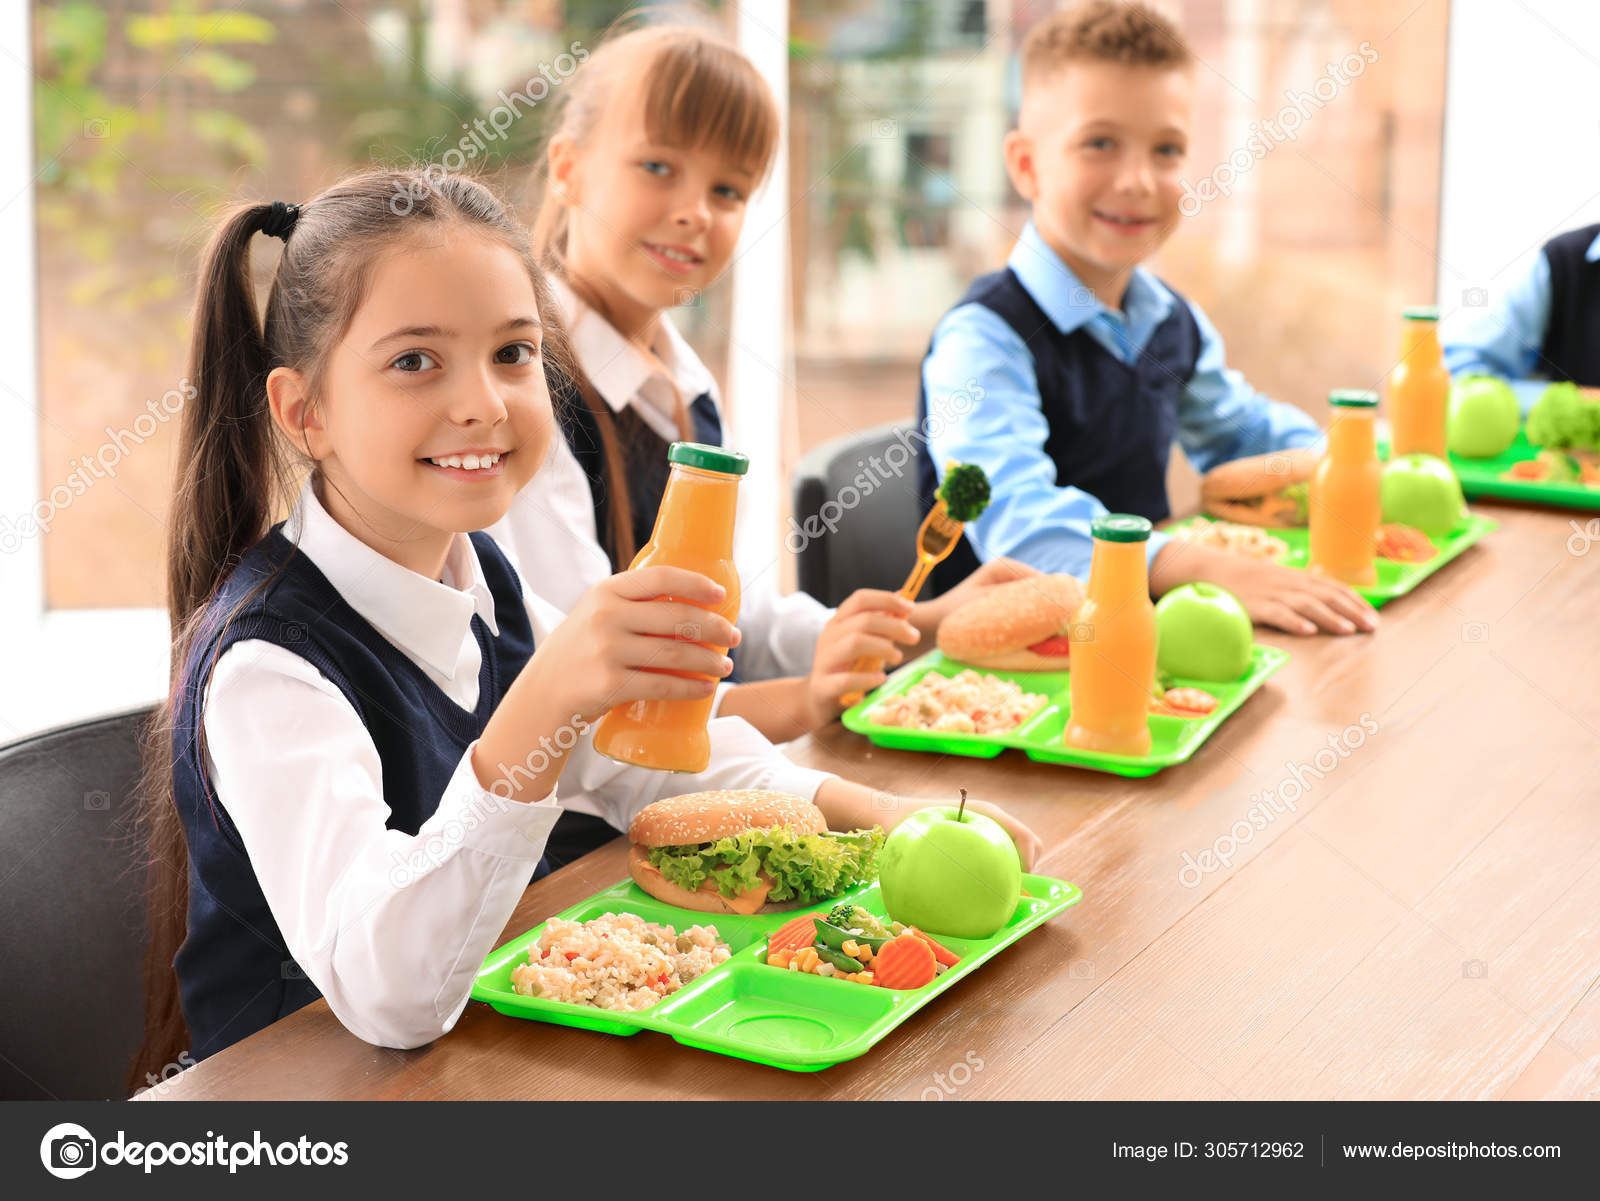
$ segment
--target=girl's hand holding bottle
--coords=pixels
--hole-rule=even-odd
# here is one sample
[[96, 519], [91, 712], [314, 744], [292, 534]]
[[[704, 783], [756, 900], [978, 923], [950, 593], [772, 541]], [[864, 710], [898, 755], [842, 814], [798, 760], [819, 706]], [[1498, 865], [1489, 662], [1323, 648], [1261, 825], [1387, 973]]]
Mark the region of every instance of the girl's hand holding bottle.
[[731, 660], [715, 647], [738, 645], [738, 628], [711, 610], [727, 599], [723, 587], [699, 573], [661, 565], [612, 575], [591, 588], [562, 623], [538, 647], [488, 723], [474, 750], [474, 767], [484, 788], [527, 801], [539, 800], [553, 789], [566, 758], [549, 756], [545, 770], [508, 773], [503, 764], [523, 762], [526, 747], [538, 741], [529, 732], [557, 732], [568, 726], [580, 734], [613, 707], [641, 700], [694, 700], [708, 697], [732, 668]]

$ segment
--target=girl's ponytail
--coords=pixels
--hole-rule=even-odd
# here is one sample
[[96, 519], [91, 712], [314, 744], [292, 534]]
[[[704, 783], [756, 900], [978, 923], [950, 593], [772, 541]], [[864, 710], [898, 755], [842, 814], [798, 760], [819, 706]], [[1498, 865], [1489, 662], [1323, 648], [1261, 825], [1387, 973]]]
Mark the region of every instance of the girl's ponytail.
[[267, 531], [276, 501], [286, 499], [288, 466], [282, 455], [267, 403], [265, 380], [273, 365], [257, 309], [250, 269], [251, 239], [271, 222], [279, 206], [260, 204], [238, 208], [225, 219], [206, 249], [200, 275], [191, 350], [194, 396], [184, 409], [178, 453], [181, 468], [169, 521], [168, 588], [171, 623], [175, 641], [206, 603], [243, 553]]

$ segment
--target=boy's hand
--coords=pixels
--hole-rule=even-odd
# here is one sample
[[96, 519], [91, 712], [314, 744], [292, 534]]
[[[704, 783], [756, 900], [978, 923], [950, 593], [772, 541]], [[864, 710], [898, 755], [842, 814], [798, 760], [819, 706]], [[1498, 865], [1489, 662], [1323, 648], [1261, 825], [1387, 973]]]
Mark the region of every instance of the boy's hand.
[[[552, 693], [565, 696], [568, 710], [586, 719], [597, 718], [615, 706], [637, 700], [670, 699], [702, 699], [713, 694], [716, 682], [731, 672], [731, 662], [716, 646], [737, 646], [741, 635], [734, 625], [712, 610], [726, 601], [725, 589], [704, 575], [677, 568], [660, 566], [619, 573], [599, 582], [586, 593], [563, 622], [538, 647], [528, 666]], [[668, 672], [710, 677], [701, 680]]]
[[1312, 635], [1320, 630], [1341, 635], [1376, 630], [1379, 616], [1370, 604], [1349, 586], [1310, 572], [1207, 547], [1185, 545], [1170, 543], [1157, 554], [1151, 568], [1152, 591], [1160, 595], [1181, 583], [1197, 580], [1211, 581], [1235, 595], [1255, 622], [1300, 635]]
[[820, 728], [842, 713], [841, 696], [872, 690], [887, 679], [886, 671], [855, 672], [850, 669], [859, 657], [881, 660], [890, 667], [903, 663], [906, 654], [895, 644], [915, 645], [919, 640], [919, 631], [908, 619], [914, 604], [896, 593], [863, 588], [851, 594], [824, 626], [816, 645], [812, 670], [807, 681], [806, 707], [811, 729]]
[[1038, 570], [1022, 562], [1002, 557], [983, 564], [963, 581], [941, 597], [917, 604], [911, 614], [910, 619], [921, 635], [928, 638], [935, 636], [940, 622], [950, 613], [964, 604], [981, 596], [998, 585], [1041, 574]]

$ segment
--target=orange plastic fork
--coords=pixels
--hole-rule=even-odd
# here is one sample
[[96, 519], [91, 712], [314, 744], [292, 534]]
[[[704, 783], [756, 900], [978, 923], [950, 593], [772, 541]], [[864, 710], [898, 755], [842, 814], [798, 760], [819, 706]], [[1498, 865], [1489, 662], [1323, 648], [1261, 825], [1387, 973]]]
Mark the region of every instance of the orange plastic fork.
[[[949, 517], [945, 501], [940, 497], [918, 530], [917, 543], [918, 560], [898, 594], [913, 601], [920, 591], [929, 573], [950, 554], [961, 538], [963, 525]], [[879, 671], [884, 667], [884, 660], [863, 656], [851, 665], [851, 673]], [[857, 704], [865, 693], [858, 690], [841, 696], [841, 703], [847, 707]]]

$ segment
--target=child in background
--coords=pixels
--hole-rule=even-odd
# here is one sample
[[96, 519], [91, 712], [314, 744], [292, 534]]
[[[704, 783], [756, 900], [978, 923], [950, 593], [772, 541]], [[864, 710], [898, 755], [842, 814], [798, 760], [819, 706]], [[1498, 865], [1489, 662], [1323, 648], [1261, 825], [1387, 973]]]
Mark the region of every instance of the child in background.
[[1510, 380], [1526, 413], [1548, 381], [1571, 381], [1585, 388], [1600, 388], [1600, 223], [1562, 233], [1548, 241], [1530, 264], [1504, 287], [1494, 290], [1490, 304], [1483, 308], [1464, 308], [1446, 319], [1441, 334], [1446, 366], [1454, 377], [1485, 373]]
[[[1003, 142], [1007, 171], [1033, 211], [1005, 269], [979, 279], [937, 327], [923, 365], [919, 417], [943, 414], [920, 461], [924, 498], [930, 500], [946, 461], [971, 461], [985, 468], [994, 490], [991, 504], [935, 578], [935, 588], [947, 587], [982, 561], [1006, 554], [1045, 571], [1088, 575], [1092, 520], [1110, 509], [1159, 521], [1169, 516], [1165, 474], [1174, 439], [1201, 473], [1236, 458], [1313, 445], [1321, 431], [1301, 410], [1266, 399], [1226, 365], [1220, 337], [1201, 311], [1140, 266], [1175, 230], [1193, 105], [1192, 55], [1173, 25], [1143, 5], [1094, 0], [1050, 16], [1028, 34], [1022, 49], [1023, 96], [1018, 126]], [[1206, 579], [1235, 593], [1256, 621], [1301, 634], [1375, 629], [1376, 613], [1354, 590], [1310, 573], [1173, 540], [1159, 532], [1149, 541], [1151, 591], [1157, 596], [1184, 582]]]
[[[721, 603], [722, 589], [699, 574], [664, 567], [606, 578], [588, 589], [567, 617], [524, 591], [511, 565], [480, 529], [501, 518], [555, 441], [550, 383], [564, 387], [562, 327], [523, 230], [485, 187], [465, 179], [377, 171], [347, 180], [303, 206], [250, 204], [227, 215], [206, 252], [197, 300], [192, 371], [197, 394], [184, 413], [169, 549], [174, 688], [155, 742], [143, 800], [150, 869], [147, 1037], [132, 1082], [188, 1051], [199, 1060], [322, 996], [350, 1031], [376, 1045], [416, 1047], [451, 1029], [465, 1006], [474, 973], [540, 865], [561, 792], [587, 798], [622, 824], [650, 800], [705, 788], [771, 787], [813, 799], [838, 829], [877, 822], [869, 789], [790, 764], [743, 722], [714, 721], [712, 767], [683, 778], [618, 765], [594, 753], [586, 729], [614, 704], [645, 698], [705, 698], [732, 664], [718, 652], [670, 637], [683, 621], [698, 621], [712, 642], [737, 646], [738, 631], [701, 607]], [[256, 312], [248, 254], [256, 232], [285, 240], [262, 323]], [[286, 523], [270, 525], [292, 465], [310, 470]], [[1030, 860], [1037, 840], [1006, 818]], [[414, 198], [405, 217], [390, 206], [397, 192]], [[645, 663], [706, 678], [640, 670]]]
[[[766, 176], [778, 144], [779, 116], [771, 92], [752, 64], [717, 34], [689, 26], [635, 28], [602, 44], [562, 88], [545, 166], [547, 177], [534, 229], [534, 247], [550, 270], [582, 377], [566, 439], [553, 447], [552, 460], [494, 532], [532, 579], [558, 574], [573, 591], [626, 566], [649, 537], [667, 478], [667, 446], [676, 439], [723, 445], [724, 424], [712, 375], [674, 328], [665, 311], [713, 283], [729, 265], [744, 222], [749, 197]], [[862, 655], [897, 664], [932, 637], [943, 614], [990, 585], [1033, 573], [1029, 568], [1003, 561], [992, 563], [956, 595], [917, 605], [884, 591], [861, 590], [833, 611], [804, 594], [778, 595], [773, 564], [740, 564], [746, 584], [738, 623], [745, 637], [736, 654], [739, 682], [719, 697], [717, 713], [744, 716], [776, 742], [794, 738], [837, 717], [841, 695], [883, 683], [884, 672], [852, 673], [849, 665]], [[774, 522], [776, 514], [741, 509], [740, 521]], [[910, 562], [909, 544], [883, 549]]]

